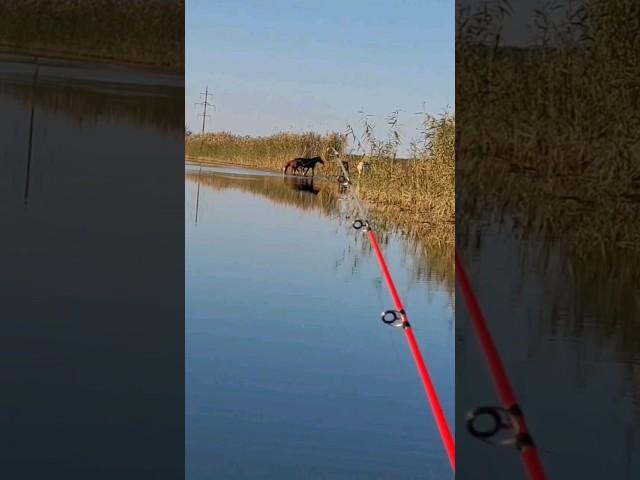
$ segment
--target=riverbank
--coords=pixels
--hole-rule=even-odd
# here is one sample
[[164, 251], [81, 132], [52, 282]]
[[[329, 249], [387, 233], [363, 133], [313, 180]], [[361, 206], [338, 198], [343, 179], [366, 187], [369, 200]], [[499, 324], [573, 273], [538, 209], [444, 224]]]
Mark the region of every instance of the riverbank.
[[[351, 143], [358, 145], [362, 154], [345, 154], [350, 143], [347, 135], [336, 133], [319, 134], [314, 132], [300, 133], [285, 132], [265, 137], [240, 136], [225, 132], [196, 135], [186, 132], [185, 139], [185, 156], [196, 163], [208, 164], [221, 163], [282, 173], [283, 164], [292, 158], [321, 156], [326, 164], [317, 166], [316, 175], [326, 177], [335, 181], [341, 173], [335, 152], [348, 161], [354, 186], [368, 207], [374, 210], [378, 219], [396, 227], [406, 234], [421, 238], [429, 245], [452, 246], [455, 240], [455, 122], [452, 115], [444, 115], [439, 118], [425, 115], [423, 126], [423, 137], [413, 150], [410, 159], [397, 160], [398, 143], [381, 142], [369, 136], [366, 144], [352, 133]], [[361, 174], [357, 172], [357, 164], [362, 160], [366, 165]], [[389, 137], [394, 139], [393, 131]]]
[[0, 29], [3, 33], [0, 45], [0, 52], [64, 60], [100, 62], [122, 65], [161, 69], [174, 73], [184, 72], [184, 1], [168, 2], [157, 0], [94, 0], [79, 2], [70, 2], [66, 0], [51, 0], [47, 2], [5, 2], [0, 20]]
[[28, 47], [7, 43], [0, 43], [0, 62], [9, 63], [38, 64], [45, 64], [53, 66], [136, 71], [146, 74], [159, 75], [183, 76], [185, 68], [181, 65], [170, 66], [157, 64], [153, 61], [141, 61], [131, 60], [119, 56], [94, 54], [87, 52], [51, 48], [47, 46], [37, 47]]
[[[385, 229], [398, 231], [425, 244], [430, 248], [442, 248], [451, 250], [455, 239], [455, 222], [453, 189], [454, 173], [453, 168], [444, 168], [440, 165], [429, 166], [423, 165], [386, 165], [378, 163], [369, 165], [369, 171], [360, 177], [355, 172], [353, 176], [354, 186], [367, 208], [371, 210], [377, 221], [383, 224]], [[210, 157], [185, 155], [185, 165], [233, 166], [277, 173], [282, 173], [282, 169], [259, 162], [246, 160], [242, 162], [218, 160]], [[327, 170], [320, 166], [314, 178], [318, 181], [337, 185], [338, 166], [333, 163]], [[434, 178], [437, 172], [441, 174], [437, 181], [432, 182], [431, 191], [439, 189], [438, 194], [430, 197], [428, 190], [417, 189], [416, 185], [420, 185], [419, 176]], [[401, 186], [404, 178], [407, 188], [403, 191]], [[379, 177], [384, 177], [385, 181], [381, 182]], [[352, 164], [351, 171], [356, 170]], [[448, 192], [446, 184], [450, 185]]]

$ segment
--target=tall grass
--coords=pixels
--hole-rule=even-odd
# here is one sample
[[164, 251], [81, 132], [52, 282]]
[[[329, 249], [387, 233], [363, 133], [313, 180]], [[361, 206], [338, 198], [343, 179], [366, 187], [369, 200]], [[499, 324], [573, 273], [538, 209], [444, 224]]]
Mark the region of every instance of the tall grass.
[[318, 171], [327, 174], [337, 175], [339, 168], [336, 163], [331, 161], [331, 153], [334, 149], [339, 152], [343, 152], [346, 145], [346, 137], [338, 133], [319, 134], [314, 132], [300, 133], [279, 133], [271, 136], [259, 137], [242, 136], [224, 132], [199, 135], [188, 135], [185, 141], [186, 154], [206, 163], [208, 161], [233, 163], [239, 165], [280, 171], [286, 161], [298, 157], [306, 157], [321, 156], [325, 162], [324, 166], [318, 165]]
[[167, 1], [157, 0], [76, 0], [20, 1], [0, 0], [0, 46], [8, 50], [32, 51], [44, 56], [56, 54], [67, 57], [106, 59], [118, 62], [132, 62], [178, 70], [184, 70], [184, 0]]
[[[557, 2], [535, 12], [536, 34], [529, 48], [502, 47], [501, 32], [505, 19], [511, 12], [506, 2], [493, 2], [482, 10], [458, 8], [457, 71], [474, 73], [457, 76], [456, 99], [464, 105], [459, 121], [457, 177], [465, 188], [458, 193], [464, 204], [460, 215], [486, 216], [492, 212], [508, 213], [531, 234], [553, 241], [561, 239], [564, 246], [576, 254], [589, 256], [594, 250], [607, 255], [612, 251], [640, 251], [640, 98], [638, 84], [640, 68], [640, 3], [633, 0], [586, 0], [578, 4]], [[551, 15], [550, 8], [556, 8], [555, 16]]]
[[358, 180], [359, 190], [363, 198], [374, 205], [381, 213], [396, 217], [406, 230], [429, 238], [442, 244], [453, 244], [455, 231], [455, 117], [447, 111], [439, 117], [424, 113], [418, 140], [411, 143], [411, 158], [397, 161], [397, 154], [401, 139], [398, 129], [398, 111], [388, 117], [389, 130], [386, 141], [378, 140], [373, 134], [373, 127], [368, 123], [367, 116], [363, 116], [363, 136], [356, 136], [352, 127], [348, 128], [357, 151], [361, 153], [361, 160], [368, 163], [367, 170]]

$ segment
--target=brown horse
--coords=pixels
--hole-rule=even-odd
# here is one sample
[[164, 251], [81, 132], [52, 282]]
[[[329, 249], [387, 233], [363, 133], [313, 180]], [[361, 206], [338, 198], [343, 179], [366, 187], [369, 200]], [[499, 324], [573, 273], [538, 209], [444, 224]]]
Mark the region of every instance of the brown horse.
[[304, 159], [299, 157], [289, 161], [284, 165], [283, 169], [283, 173], [286, 174], [290, 167], [292, 169], [293, 173], [297, 173], [298, 170], [301, 166], [302, 162]]
[[300, 166], [304, 171], [303, 174], [305, 177], [310, 169], [313, 177], [315, 172], [314, 170], [316, 165], [319, 163], [324, 165], [324, 162], [320, 156], [316, 156], [318, 157], [299, 159], [303, 161]]

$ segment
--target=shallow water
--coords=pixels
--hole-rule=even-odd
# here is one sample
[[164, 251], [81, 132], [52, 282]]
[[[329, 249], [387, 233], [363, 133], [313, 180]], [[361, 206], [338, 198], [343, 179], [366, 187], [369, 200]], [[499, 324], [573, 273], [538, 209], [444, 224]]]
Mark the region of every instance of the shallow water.
[[[436, 479], [453, 478], [420, 381], [402, 331], [382, 324], [378, 314], [392, 305], [378, 266], [362, 235], [352, 230], [344, 219], [347, 210], [325, 183], [299, 185], [296, 180], [234, 168], [204, 168], [199, 179], [195, 167], [188, 167], [185, 180], [186, 290], [186, 430], [187, 474], [190, 479], [213, 478], [237, 479], [270, 478], [293, 479]], [[390, 233], [383, 247], [449, 420], [453, 422], [454, 394], [454, 341], [451, 287], [420, 275], [408, 242]]]

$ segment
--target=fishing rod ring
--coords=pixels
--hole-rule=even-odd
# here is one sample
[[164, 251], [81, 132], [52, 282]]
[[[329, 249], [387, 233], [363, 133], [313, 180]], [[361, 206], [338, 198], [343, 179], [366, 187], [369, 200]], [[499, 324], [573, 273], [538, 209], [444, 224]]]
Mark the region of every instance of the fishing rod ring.
[[343, 174], [340, 174], [338, 177], [338, 182], [345, 186], [347, 186], [351, 184], [350, 180], [346, 178]]
[[382, 322], [388, 325], [397, 327], [401, 327], [405, 324], [402, 317], [402, 313], [396, 310], [390, 309], [382, 312], [381, 317]]
[[[518, 442], [519, 436], [519, 428], [517, 420], [510, 411], [501, 407], [479, 407], [467, 414], [466, 421], [466, 428], [471, 435], [493, 445], [502, 446], [509, 446], [514, 445]], [[480, 427], [477, 422], [479, 420], [490, 420], [490, 424], [484, 427]], [[501, 438], [497, 438], [500, 432], [507, 432]]]
[[368, 221], [367, 220], [363, 220], [357, 219], [352, 223], [353, 228], [357, 230], [364, 229], [365, 232], [369, 230], [370, 230], [370, 225]]

